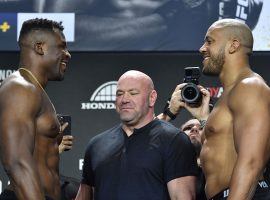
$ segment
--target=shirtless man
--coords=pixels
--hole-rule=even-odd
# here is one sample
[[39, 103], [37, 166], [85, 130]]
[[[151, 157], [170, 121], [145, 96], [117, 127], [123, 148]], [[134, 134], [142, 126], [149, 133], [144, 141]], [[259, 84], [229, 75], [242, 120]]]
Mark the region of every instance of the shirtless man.
[[253, 37], [251, 31], [248, 26], [237, 20], [227, 19], [214, 22], [206, 33], [204, 45], [199, 49], [203, 57], [203, 73], [207, 75], [218, 75], [224, 89], [223, 93], [209, 116], [204, 129], [204, 134], [205, 138], [200, 156], [201, 163], [206, 179], [206, 192], [208, 199], [222, 199], [239, 200], [262, 199], [270, 199], [269, 186], [263, 179], [263, 173], [266, 165], [269, 159], [270, 145], [270, 89], [262, 78], [251, 70], [249, 64], [249, 57], [252, 52], [253, 42]]
[[60, 190], [59, 171], [58, 167], [59, 159], [57, 137], [62, 128], [58, 121], [54, 107], [44, 89], [48, 81], [53, 80], [59, 81], [63, 80], [68, 61], [71, 56], [67, 49], [65, 37], [62, 32], [64, 27], [59, 23], [44, 19], [35, 19], [24, 22], [19, 36], [20, 55], [19, 70], [2, 82], [0, 89], [0, 149], [2, 163], [11, 182], [10, 187], [1, 194], [0, 199], [9, 199], [32, 200], [51, 199], [56, 200], [60, 199]]

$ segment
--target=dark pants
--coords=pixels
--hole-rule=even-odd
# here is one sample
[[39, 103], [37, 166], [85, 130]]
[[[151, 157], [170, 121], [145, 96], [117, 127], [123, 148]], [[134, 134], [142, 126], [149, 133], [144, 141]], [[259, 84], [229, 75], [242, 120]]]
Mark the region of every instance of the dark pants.
[[[252, 199], [255, 200], [270, 200], [270, 185], [264, 181], [261, 181], [259, 182], [254, 195]], [[213, 197], [209, 199], [211, 200], [226, 200], [228, 197], [229, 193], [229, 189], [225, 189]]]
[[[5, 190], [1, 193], [0, 198], [0, 200], [17, 200], [17, 198], [14, 192], [14, 191], [9, 190]], [[48, 200], [53, 200], [53, 199], [47, 196], [45, 196], [45, 199]]]

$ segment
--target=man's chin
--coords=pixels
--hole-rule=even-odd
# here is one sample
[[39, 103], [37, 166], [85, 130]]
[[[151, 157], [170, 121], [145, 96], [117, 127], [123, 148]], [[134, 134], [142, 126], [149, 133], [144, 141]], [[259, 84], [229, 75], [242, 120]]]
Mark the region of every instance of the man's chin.
[[58, 77], [49, 79], [47, 80], [51, 81], [63, 81], [64, 79], [64, 77]]
[[216, 72], [212, 70], [211, 71], [208, 67], [204, 67], [202, 70], [202, 72], [204, 75], [211, 76], [216, 76], [220, 74]]
[[128, 117], [123, 117], [125, 116], [122, 117], [120, 116], [121, 121], [125, 124], [128, 125], [133, 125], [134, 123], [134, 118]]

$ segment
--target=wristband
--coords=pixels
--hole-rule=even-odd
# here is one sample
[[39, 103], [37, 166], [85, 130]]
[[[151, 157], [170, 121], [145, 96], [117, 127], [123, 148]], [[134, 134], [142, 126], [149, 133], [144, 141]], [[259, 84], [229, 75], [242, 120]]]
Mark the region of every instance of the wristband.
[[165, 109], [164, 108], [163, 114], [164, 114], [170, 117], [171, 120], [174, 120], [175, 119], [177, 115], [173, 114], [168, 107]]
[[170, 117], [171, 120], [174, 120], [176, 118], [176, 114], [174, 114], [170, 111], [169, 106], [170, 102], [170, 98], [169, 98], [166, 103], [163, 110], [163, 114], [164, 114]]

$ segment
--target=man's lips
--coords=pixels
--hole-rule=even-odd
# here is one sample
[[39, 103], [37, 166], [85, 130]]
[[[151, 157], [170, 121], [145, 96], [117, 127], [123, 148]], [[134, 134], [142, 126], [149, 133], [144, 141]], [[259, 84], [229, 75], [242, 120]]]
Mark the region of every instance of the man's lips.
[[194, 133], [190, 134], [190, 137], [197, 137], [198, 135], [198, 133]]
[[119, 109], [123, 110], [131, 110], [133, 108], [127, 107], [123, 107]]
[[211, 58], [210, 57], [209, 55], [205, 55], [203, 56], [204, 60], [207, 59]]
[[203, 63], [208, 61], [210, 58], [209, 56], [205, 56], [202, 62], [203, 62]]
[[67, 60], [62, 60], [61, 63], [62, 64], [66, 66], [68, 62]]

